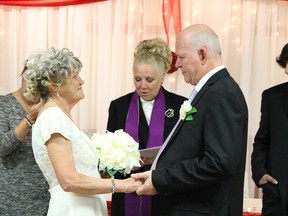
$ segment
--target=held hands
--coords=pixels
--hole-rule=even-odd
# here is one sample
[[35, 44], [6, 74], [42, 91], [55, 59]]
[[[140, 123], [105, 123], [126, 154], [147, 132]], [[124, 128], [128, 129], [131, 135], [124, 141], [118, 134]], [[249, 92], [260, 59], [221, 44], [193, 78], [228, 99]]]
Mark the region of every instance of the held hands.
[[133, 174], [130, 176], [136, 180], [141, 181], [142, 183], [135, 192], [139, 195], [154, 195], [158, 193], [154, 187], [152, 181], [152, 171], [148, 171], [141, 173]]
[[146, 171], [146, 172], [134, 174], [131, 174], [131, 177], [126, 179], [121, 180], [115, 179], [116, 187], [115, 186], [116, 191], [114, 192], [123, 192], [128, 193], [135, 192], [139, 195], [154, 195], [158, 193], [154, 187], [152, 183], [152, 177], [151, 179], [152, 173], [151, 171]]
[[266, 174], [260, 179], [259, 184], [260, 185], [262, 185], [268, 183], [268, 182], [274, 184], [278, 184], [278, 181], [268, 174]]
[[[152, 181], [152, 171], [145, 171], [147, 172], [137, 173], [131, 174], [131, 178], [128, 179], [135, 179], [133, 180], [139, 183], [140, 181], [140, 183], [134, 191], [129, 191], [132, 192], [136, 192], [138, 196], [139, 195], [154, 195], [158, 193], [154, 187]], [[153, 160], [153, 159], [145, 157], [141, 157], [141, 161], [140, 162], [142, 168], [145, 164], [146, 165], [152, 164]], [[134, 167], [133, 169], [134, 171], [140, 169], [140, 167]], [[127, 192], [130, 190], [126, 191]]]
[[[142, 186], [142, 182], [133, 178], [126, 178], [128, 179], [120, 180], [122, 182], [120, 183], [116, 183], [116, 193], [117, 191], [117, 185], [119, 184], [119, 187], [124, 189], [121, 190], [120, 188], [121, 191], [118, 192], [122, 192], [129, 193], [137, 191], [137, 189], [138, 189], [141, 184]], [[115, 180], [116, 182], [116, 179]]]

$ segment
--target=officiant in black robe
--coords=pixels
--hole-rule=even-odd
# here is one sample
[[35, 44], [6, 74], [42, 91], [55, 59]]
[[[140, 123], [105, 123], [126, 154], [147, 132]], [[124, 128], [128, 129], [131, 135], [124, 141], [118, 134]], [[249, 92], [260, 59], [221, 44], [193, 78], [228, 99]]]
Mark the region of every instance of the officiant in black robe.
[[[133, 74], [134, 78], [135, 91], [125, 95], [112, 101], [109, 108], [109, 116], [107, 126], [107, 130], [113, 132], [119, 129], [123, 129], [131, 135], [139, 144], [139, 149], [143, 149], [162, 145], [179, 118], [179, 110], [181, 105], [186, 99], [185, 97], [172, 93], [164, 89], [162, 85], [164, 81], [165, 75], [171, 67], [172, 59], [171, 51], [167, 43], [160, 39], [156, 38], [155, 39], [145, 40], [141, 41], [136, 48], [134, 54]], [[129, 194], [119, 193], [112, 195], [112, 205], [111, 212], [112, 216], [128, 216], [143, 215], [147, 216], [151, 215], [151, 196], [139, 196], [135, 193]], [[147, 164], [135, 172], [139, 172], [149, 170], [151, 165]], [[118, 173], [114, 178], [124, 178], [129, 176], [124, 176]]]

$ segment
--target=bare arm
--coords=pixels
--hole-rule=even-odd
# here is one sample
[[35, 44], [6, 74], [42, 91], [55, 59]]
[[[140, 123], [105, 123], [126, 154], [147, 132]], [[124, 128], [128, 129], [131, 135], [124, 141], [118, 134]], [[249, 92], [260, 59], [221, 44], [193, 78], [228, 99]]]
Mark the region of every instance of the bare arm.
[[[0, 156], [3, 157], [7, 156], [9, 154], [19, 147], [24, 139], [30, 131], [30, 128], [26, 121], [25, 123], [24, 115], [20, 117], [18, 113], [22, 113], [22, 112], [18, 110], [20, 105], [15, 103], [14, 98], [13, 98], [9, 95], [7, 96], [0, 96]], [[17, 110], [18, 112], [14, 112]]]
[[[63, 190], [69, 192], [74, 192], [82, 194], [93, 194], [112, 193], [112, 183], [111, 179], [99, 179], [95, 178], [79, 173], [76, 169], [73, 157], [71, 142], [59, 134], [52, 134], [51, 138], [46, 142], [46, 144], [51, 162], [57, 177], [59, 183]], [[133, 178], [127, 178], [129, 179], [121, 180], [115, 179], [115, 192], [132, 192], [136, 191], [138, 187], [141, 183]]]
[[31, 128], [30, 123], [34, 124], [38, 115], [39, 111], [43, 106], [43, 102], [40, 101], [39, 103], [31, 105], [26, 111], [26, 119], [23, 115], [23, 118], [19, 124], [15, 127], [15, 132], [19, 140], [23, 141], [26, 136], [29, 132]]

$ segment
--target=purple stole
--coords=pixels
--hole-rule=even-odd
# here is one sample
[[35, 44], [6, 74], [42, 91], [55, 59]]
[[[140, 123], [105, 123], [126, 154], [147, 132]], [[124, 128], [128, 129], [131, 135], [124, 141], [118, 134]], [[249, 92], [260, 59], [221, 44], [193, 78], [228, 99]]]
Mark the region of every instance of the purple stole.
[[[158, 95], [155, 99], [151, 115], [149, 127], [149, 136], [147, 142], [147, 148], [158, 146], [163, 144], [165, 118], [165, 96], [161, 87], [159, 91]], [[135, 193], [125, 194], [125, 216], [151, 216], [151, 196], [142, 195], [144, 196], [139, 196]], [[139, 112], [139, 97], [136, 91], [135, 91], [132, 96], [126, 120], [125, 131], [133, 137], [135, 141], [139, 142], [138, 132], [140, 115]], [[150, 166], [146, 169], [149, 170]]]

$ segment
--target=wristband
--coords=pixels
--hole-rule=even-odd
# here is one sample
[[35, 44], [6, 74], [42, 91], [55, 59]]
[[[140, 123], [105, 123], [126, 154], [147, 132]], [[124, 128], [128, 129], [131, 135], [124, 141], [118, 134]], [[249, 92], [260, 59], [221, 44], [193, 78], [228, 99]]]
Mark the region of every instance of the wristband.
[[30, 127], [31, 129], [33, 125], [33, 123], [27, 118], [29, 117], [25, 116], [24, 117], [27, 123]]

